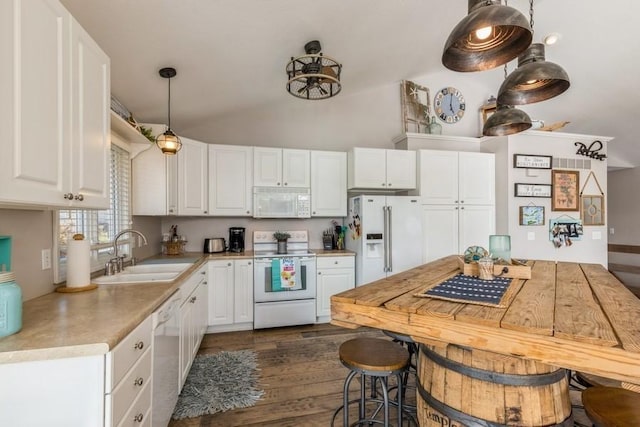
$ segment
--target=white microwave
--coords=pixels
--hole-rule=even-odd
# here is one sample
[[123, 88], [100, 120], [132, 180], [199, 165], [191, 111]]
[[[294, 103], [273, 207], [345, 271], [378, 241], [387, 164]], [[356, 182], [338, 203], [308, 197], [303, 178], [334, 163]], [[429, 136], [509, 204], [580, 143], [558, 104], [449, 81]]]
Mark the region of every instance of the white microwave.
[[253, 218], [310, 218], [311, 207], [310, 202], [311, 197], [309, 188], [284, 188], [262, 187], [254, 187], [253, 194]]

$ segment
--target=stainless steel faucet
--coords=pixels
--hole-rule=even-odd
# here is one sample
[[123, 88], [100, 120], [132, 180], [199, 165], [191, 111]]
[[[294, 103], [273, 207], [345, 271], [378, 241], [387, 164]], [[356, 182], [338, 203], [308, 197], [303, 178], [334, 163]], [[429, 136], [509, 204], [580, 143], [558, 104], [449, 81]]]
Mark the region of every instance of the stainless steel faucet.
[[123, 269], [123, 262], [125, 255], [119, 255], [118, 241], [123, 235], [128, 233], [133, 234], [137, 234], [142, 239], [143, 245], [147, 245], [148, 243], [145, 235], [139, 231], [132, 229], [124, 229], [117, 234], [114, 239], [113, 244], [115, 249], [115, 253], [114, 257], [106, 264], [105, 269], [105, 275], [110, 275], [121, 272]]

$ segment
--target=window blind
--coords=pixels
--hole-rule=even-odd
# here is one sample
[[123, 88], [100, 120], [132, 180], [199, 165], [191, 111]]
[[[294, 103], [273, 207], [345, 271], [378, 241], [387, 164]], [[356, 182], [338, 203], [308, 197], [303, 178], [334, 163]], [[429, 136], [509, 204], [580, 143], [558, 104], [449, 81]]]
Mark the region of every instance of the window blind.
[[[66, 281], [66, 253], [67, 243], [75, 233], [82, 233], [91, 243], [91, 271], [95, 272], [103, 268], [106, 262], [113, 257], [114, 253], [112, 243], [116, 235], [121, 231], [131, 226], [130, 193], [131, 162], [129, 153], [112, 143], [110, 159], [110, 210], [59, 210], [56, 215], [55, 222], [57, 226], [56, 250], [58, 262], [55, 277], [55, 283]], [[133, 236], [125, 235], [119, 242], [119, 254], [130, 254], [131, 244]]]

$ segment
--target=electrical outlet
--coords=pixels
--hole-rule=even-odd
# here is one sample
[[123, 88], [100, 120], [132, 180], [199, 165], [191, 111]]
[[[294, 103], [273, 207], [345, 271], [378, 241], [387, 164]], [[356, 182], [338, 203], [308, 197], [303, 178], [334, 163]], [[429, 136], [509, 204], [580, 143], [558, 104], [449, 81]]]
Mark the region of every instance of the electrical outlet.
[[527, 235], [527, 240], [531, 241], [535, 240], [535, 232], [528, 232]]
[[42, 270], [46, 270], [51, 268], [51, 249], [43, 249], [41, 253], [41, 256]]

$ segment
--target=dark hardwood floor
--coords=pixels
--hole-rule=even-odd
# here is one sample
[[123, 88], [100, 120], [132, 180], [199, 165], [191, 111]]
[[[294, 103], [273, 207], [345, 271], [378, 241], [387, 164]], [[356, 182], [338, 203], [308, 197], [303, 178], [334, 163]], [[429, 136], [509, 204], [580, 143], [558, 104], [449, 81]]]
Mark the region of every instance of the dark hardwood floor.
[[[264, 390], [264, 397], [253, 407], [233, 410], [221, 413], [171, 422], [170, 427], [257, 426], [276, 426], [280, 427], [295, 426], [329, 426], [334, 410], [341, 405], [343, 384], [348, 371], [338, 360], [338, 348], [342, 342], [359, 336], [386, 337], [380, 331], [363, 328], [352, 330], [326, 324], [205, 335], [198, 354], [204, 354], [253, 348], [258, 354], [259, 387]], [[357, 390], [358, 383], [354, 380], [353, 384]]]

